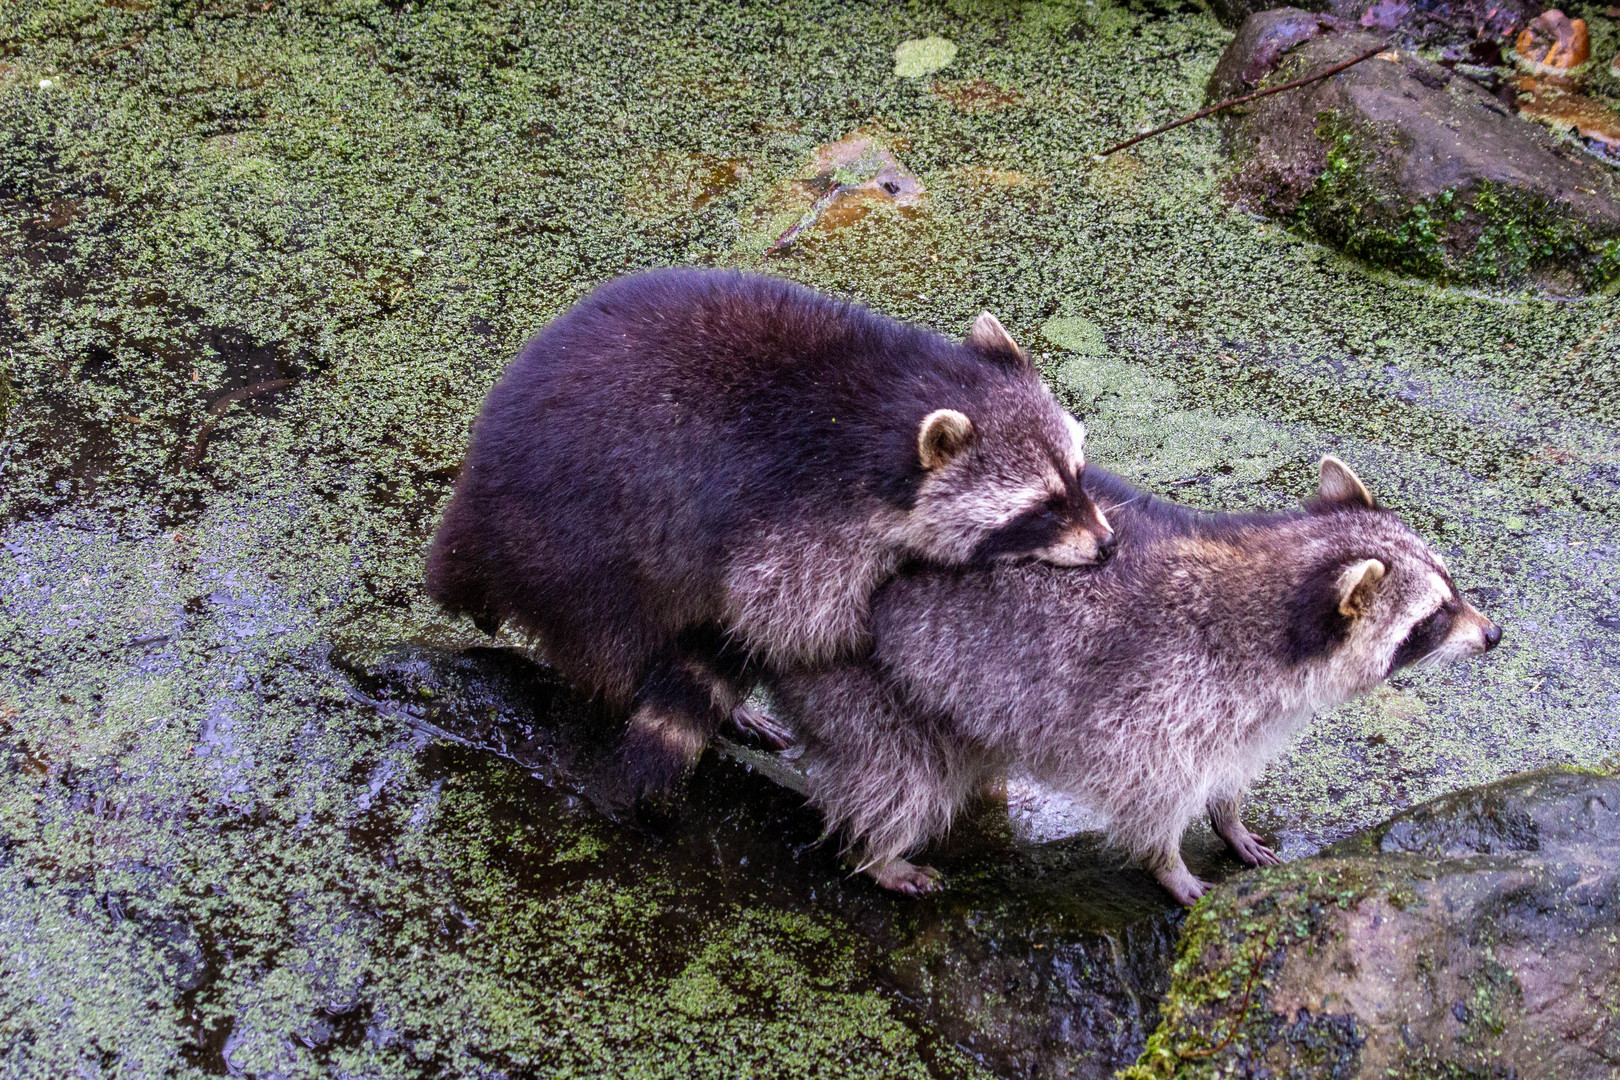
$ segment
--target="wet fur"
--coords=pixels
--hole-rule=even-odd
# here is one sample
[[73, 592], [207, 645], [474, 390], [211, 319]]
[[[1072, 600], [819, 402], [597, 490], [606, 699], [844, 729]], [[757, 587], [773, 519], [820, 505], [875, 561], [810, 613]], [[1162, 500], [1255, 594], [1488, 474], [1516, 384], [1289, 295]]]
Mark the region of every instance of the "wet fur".
[[[508, 620], [537, 637], [550, 661], [580, 688], [634, 711], [624, 753], [636, 788], [662, 788], [694, 759], [709, 734], [745, 697], [758, 666], [823, 664], [865, 648], [869, 595], [907, 557], [952, 564], [1051, 545], [1058, 530], [1105, 531], [1074, 476], [1077, 429], [994, 318], [983, 317], [963, 344], [780, 280], [734, 273], [673, 270], [620, 279], [592, 293], [527, 345], [486, 400], [460, 480], [429, 554], [427, 581], [432, 597], [489, 630]], [[1034, 498], [1046, 499], [1057, 513], [1014, 513]], [[923, 420], [941, 410], [955, 410], [931, 434]]]
[[1272, 861], [1236, 816], [1241, 798], [1259, 771], [1313, 713], [1372, 689], [1398, 664], [1450, 650], [1449, 659], [1493, 646], [1500, 631], [1459, 599], [1439, 558], [1393, 515], [1359, 499], [1316, 502], [1307, 512], [1243, 515], [1200, 514], [1148, 496], [1092, 466], [1083, 482], [1114, 525], [1119, 544], [1111, 561], [1095, 569], [1064, 570], [1028, 563], [967, 570], [923, 569], [897, 577], [874, 597], [871, 658], [780, 678], [775, 688], [779, 707], [806, 742], [813, 801], [856, 847], [863, 868], [904, 881], [904, 856], [947, 829], [957, 810], [986, 782], [1014, 767], [1070, 792], [1107, 816], [1112, 839], [1140, 858], [1183, 900], [1202, 891], [1179, 857], [1180, 838], [1192, 818], [1208, 811], [1224, 837], [1251, 861]]

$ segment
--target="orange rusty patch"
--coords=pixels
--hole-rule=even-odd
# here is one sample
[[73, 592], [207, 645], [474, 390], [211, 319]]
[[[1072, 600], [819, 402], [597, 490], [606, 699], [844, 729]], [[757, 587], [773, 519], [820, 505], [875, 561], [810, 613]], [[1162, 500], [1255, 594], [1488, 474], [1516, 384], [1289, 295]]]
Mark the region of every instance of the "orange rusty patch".
[[1602, 144], [1602, 148], [1610, 153], [1620, 153], [1620, 114], [1603, 102], [1577, 92], [1566, 81], [1544, 76], [1525, 75], [1517, 78], [1514, 83], [1519, 92], [1518, 105], [1521, 115], [1554, 128], [1574, 129], [1581, 138]]
[[983, 78], [952, 83], [936, 80], [931, 85], [932, 92], [957, 111], [972, 114], [995, 112], [1019, 106], [1024, 103], [1024, 96], [1017, 91], [1004, 88]]
[[1587, 25], [1583, 19], [1570, 19], [1557, 9], [1549, 9], [1531, 21], [1519, 35], [1514, 46], [1519, 59], [1534, 70], [1567, 71], [1586, 63], [1591, 58]]

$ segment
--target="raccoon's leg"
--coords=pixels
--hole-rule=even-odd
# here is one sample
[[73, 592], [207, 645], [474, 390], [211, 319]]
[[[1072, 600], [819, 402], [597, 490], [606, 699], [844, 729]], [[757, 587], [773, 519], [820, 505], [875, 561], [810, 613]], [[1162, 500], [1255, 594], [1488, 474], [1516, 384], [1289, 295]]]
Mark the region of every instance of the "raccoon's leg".
[[713, 708], [727, 719], [734, 730], [745, 737], [755, 738], [773, 750], [784, 750], [793, 744], [792, 732], [764, 711], [746, 701], [758, 681], [758, 666], [748, 652], [731, 637], [714, 628], [706, 628], [685, 636], [682, 643], [684, 649], [683, 664], [690, 675], [708, 689]]
[[697, 671], [678, 650], [671, 649], [653, 663], [637, 691], [634, 709], [620, 751], [624, 771], [634, 793], [639, 796], [665, 792], [695, 765], [706, 746], [710, 735], [730, 710], [717, 709], [712, 684], [700, 667]]
[[786, 731], [744, 702], [753, 685], [747, 654], [729, 643], [714, 627], [702, 627], [684, 634], [677, 642], [664, 648], [650, 665], [636, 693], [635, 706], [621, 752], [625, 773], [637, 795], [663, 792], [695, 765], [712, 734], [727, 721], [786, 747]]
[[1171, 893], [1178, 902], [1186, 906], [1191, 906], [1211, 887], [1209, 883], [1194, 876], [1187, 867], [1178, 849], [1174, 848], [1153, 852], [1145, 860], [1148, 869], [1165, 889]]
[[805, 742], [810, 802], [822, 812], [831, 830], [841, 830], [849, 841], [857, 867], [884, 888], [915, 896], [945, 887], [938, 872], [905, 858], [932, 837], [945, 833], [960, 808], [970, 800], [987, 773], [982, 754], [955, 736], [944, 719], [919, 713], [893, 692], [872, 665], [854, 663], [803, 671], [779, 678], [774, 688], [777, 700]]
[[1272, 849], [1263, 842], [1262, 838], [1248, 830], [1241, 820], [1239, 797], [1233, 795], [1220, 795], [1209, 799], [1207, 810], [1213, 828], [1235, 854], [1249, 866], [1280, 865], [1281, 861]]

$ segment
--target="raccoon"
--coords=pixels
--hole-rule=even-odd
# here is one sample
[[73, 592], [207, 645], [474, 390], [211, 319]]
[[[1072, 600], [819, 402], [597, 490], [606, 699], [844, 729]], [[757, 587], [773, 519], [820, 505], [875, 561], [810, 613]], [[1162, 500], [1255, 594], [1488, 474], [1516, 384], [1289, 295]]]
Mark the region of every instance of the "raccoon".
[[713, 728], [725, 719], [760, 724], [742, 702], [762, 668], [828, 663], [865, 648], [869, 595], [906, 559], [954, 565], [1025, 556], [1068, 567], [1106, 558], [1113, 532], [1082, 487], [1084, 427], [1058, 404], [1020, 348], [992, 314], [980, 315], [962, 344], [775, 278], [731, 272], [664, 270], [617, 280], [592, 293], [530, 341], [486, 399], [462, 473], [428, 556], [427, 582], [433, 598], [490, 631], [507, 619], [536, 637], [552, 663], [579, 687], [632, 712], [622, 760], [637, 792], [663, 789], [696, 759]]
[[1178, 851], [1185, 827], [1202, 810], [1229, 847], [1249, 865], [1276, 863], [1276, 856], [1239, 818], [1240, 801], [1253, 778], [1312, 714], [1369, 691], [1397, 669], [1460, 659], [1496, 647], [1502, 632], [1460, 596], [1441, 558], [1391, 513], [1380, 509], [1350, 468], [1331, 456], [1321, 461], [1318, 493], [1302, 512], [1235, 515], [1200, 513], [1143, 494], [1111, 474], [1089, 467], [1083, 483], [1117, 530], [1117, 551], [1104, 566], [1075, 572], [1019, 563], [970, 570], [928, 569], [898, 575], [873, 598], [871, 657], [777, 677], [776, 703], [805, 742], [813, 803], [858, 846], [860, 866], [884, 887], [914, 894], [937, 888], [939, 875], [904, 858], [922, 842], [945, 831], [957, 810], [984, 783], [1017, 768], [1070, 793], [1108, 817], [1111, 839], [1139, 857], [1180, 903], [1191, 904], [1208, 886], [1190, 873]]

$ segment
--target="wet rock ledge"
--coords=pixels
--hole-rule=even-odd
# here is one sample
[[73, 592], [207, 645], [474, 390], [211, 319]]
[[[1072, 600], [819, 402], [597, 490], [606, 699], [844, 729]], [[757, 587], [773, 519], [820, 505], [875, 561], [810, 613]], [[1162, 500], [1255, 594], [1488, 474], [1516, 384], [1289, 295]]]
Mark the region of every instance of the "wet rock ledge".
[[1244, 876], [1214, 891], [1189, 919], [1160, 1028], [1127, 1080], [1169, 1077], [1427, 1077], [1608, 1078], [1620, 1070], [1620, 779], [1566, 769], [1548, 769], [1446, 796], [1412, 809], [1311, 859]]
[[[1037, 845], [1012, 833], [1005, 808], [993, 805], [956, 827], [948, 846], [928, 856], [945, 874], [951, 888], [924, 901], [893, 897], [848, 870], [800, 794], [771, 778], [792, 782], [792, 773], [773, 757], [731, 743], [705, 757], [679, 806], [666, 814], [644, 811], [632, 817], [618, 807], [606, 761], [615, 724], [538, 666], [509, 650], [475, 649], [459, 653], [407, 646], [334, 653], [332, 660], [352, 678], [357, 697], [439, 739], [474, 747], [503, 758], [543, 782], [546, 794], [531, 807], [530, 825], [543, 831], [564, 815], [563, 804], [596, 806], [610, 844], [629, 851], [651, 842], [684, 879], [706, 879], [683, 868], [723, 870], [730, 890], [763, 895], [790, 911], [814, 909], [841, 917], [880, 983], [913, 1004], [930, 1026], [1001, 1076], [1105, 1078], [1136, 1060], [1156, 1024], [1184, 914], [1145, 872], [1122, 867], [1120, 857], [1086, 836]], [[1195, 871], [1216, 879], [1238, 868], [1211, 838], [1193, 837], [1185, 854]]]
[[[1209, 1076], [1606, 1076], [1620, 1060], [1620, 944], [1620, 780], [1566, 769], [1533, 773], [1424, 804], [1313, 858], [1231, 878], [1186, 919], [1151, 880], [1085, 835], [1039, 844], [1009, 828], [1004, 808], [988, 805], [929, 860], [946, 873], [951, 889], [923, 902], [894, 898], [848, 872], [791, 785], [793, 773], [774, 757], [729, 743], [705, 758], [679, 811], [628, 818], [614, 803], [605, 768], [613, 724], [537, 665], [508, 650], [476, 649], [458, 653], [411, 645], [334, 653], [360, 699], [440, 739], [481, 750], [529, 772], [548, 793], [531, 809], [538, 828], [566, 804], [593, 803], [625, 845], [653, 842], [668, 854], [748, 878], [737, 888], [767, 888], [785, 907], [833, 912], [847, 924], [880, 981], [911, 1002], [939, 1033], [1008, 1077]], [[1239, 869], [1210, 839], [1191, 833], [1185, 854], [1196, 872], [1218, 878]]]

